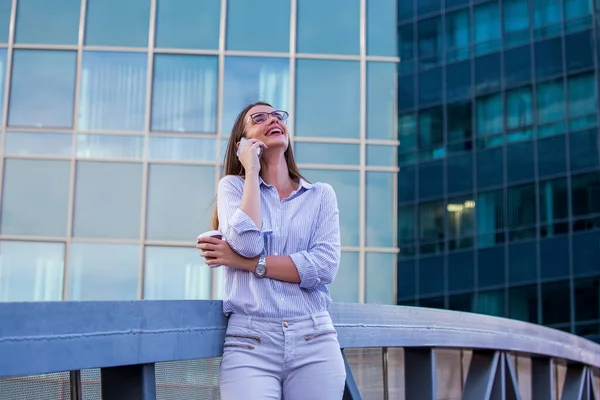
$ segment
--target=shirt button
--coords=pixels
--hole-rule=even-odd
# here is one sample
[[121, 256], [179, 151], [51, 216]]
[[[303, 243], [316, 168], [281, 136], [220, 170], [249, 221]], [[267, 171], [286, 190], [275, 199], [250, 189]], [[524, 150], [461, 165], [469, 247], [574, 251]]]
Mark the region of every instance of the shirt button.
[[277, 256], [279, 255], [278, 252], [274, 252], [274, 255]]
[[289, 323], [286, 321], [284, 321], [283, 324], [284, 328], [288, 328], [289, 327]]

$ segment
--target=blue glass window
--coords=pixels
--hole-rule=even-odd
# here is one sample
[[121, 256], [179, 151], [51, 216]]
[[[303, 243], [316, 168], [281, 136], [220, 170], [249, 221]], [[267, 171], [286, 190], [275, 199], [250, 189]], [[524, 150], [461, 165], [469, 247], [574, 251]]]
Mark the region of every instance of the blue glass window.
[[507, 228], [511, 230], [510, 235], [510, 241], [530, 238], [536, 237], [536, 232], [535, 225], [537, 221], [536, 212], [537, 202], [535, 184], [529, 184], [507, 188]]
[[296, 126], [294, 131], [296, 135], [306, 137], [311, 136], [340, 138], [344, 137], [357, 138], [359, 134], [360, 98], [360, 69], [359, 62], [353, 61], [331, 60], [299, 59], [297, 63], [296, 100]]
[[582, 17], [587, 16], [592, 14], [592, 2], [588, 0], [564, 0], [564, 16], [565, 20], [568, 20]]
[[[600, 232], [589, 233], [573, 235], [573, 275], [583, 275], [598, 274], [600, 271], [600, 263], [597, 262], [600, 258], [600, 247], [597, 245], [600, 240]], [[598, 309], [600, 292], [599, 287], [598, 276], [590, 282], [591, 278], [587, 277], [578, 282], [587, 282], [590, 287], [588, 302], [581, 301], [578, 305], [579, 309], [575, 309], [578, 314], [587, 314], [589, 318], [579, 317], [582, 319], [598, 319]], [[579, 293], [581, 290], [581, 286], [576, 289], [576, 296], [580, 297]]]
[[419, 164], [419, 199], [440, 197], [443, 195], [444, 187], [443, 160], [439, 160], [436, 161]]
[[402, 115], [399, 117], [398, 128], [398, 137], [400, 141], [399, 151], [403, 153], [409, 151], [416, 150], [417, 147], [416, 120], [414, 112], [409, 114]]
[[592, 168], [600, 166], [600, 140], [597, 128], [592, 129], [576, 132], [571, 132], [569, 136], [570, 166], [572, 171]]
[[[436, 201], [438, 202], [423, 203], [419, 205], [419, 219], [418, 224], [419, 234], [420, 252], [423, 254], [443, 252], [444, 248], [445, 235], [444, 228], [445, 209], [443, 201]], [[443, 281], [438, 277], [443, 275], [443, 274], [438, 276], [437, 281]]]
[[12, 5], [12, 0], [0, 1], [0, 43], [8, 43], [10, 21]]
[[209, 49], [214, 50], [218, 49], [219, 43], [221, 0], [180, 0], [156, 0], [156, 21], [155, 48], [201, 49]]
[[[330, 0], [326, 2], [319, 0], [297, 0], [297, 52], [302, 53], [352, 54], [359, 55], [360, 0]], [[335, 18], [330, 17], [335, 14]]]
[[414, 15], [415, 10], [414, 3], [416, 3], [412, 0], [407, 0], [409, 1], [401, 1], [397, 2], [398, 4], [398, 21], [402, 21], [408, 19], [412, 19]]
[[503, 107], [501, 94], [495, 94], [490, 96], [480, 97], [476, 100], [477, 130], [477, 135], [481, 137], [496, 134], [502, 132], [503, 126]]
[[12, 76], [12, 84], [10, 94], [9, 125], [16, 126], [55, 127], [64, 127], [69, 128], [73, 126], [73, 113], [75, 90], [76, 51], [69, 51], [21, 50], [16, 50], [14, 54]]
[[[0, 109], [4, 110], [3, 109], [4, 105], [4, 98], [5, 82], [7, 62], [7, 50], [4, 48], [0, 48], [0, 93], [2, 93], [2, 96], [0, 96]], [[3, 117], [0, 115], [0, 122], [2, 122]], [[1, 7], [0, 10], [1, 13]]]
[[501, 81], [501, 60], [500, 53], [496, 53], [480, 57], [475, 59], [475, 87], [478, 93], [496, 91], [500, 89]]
[[537, 277], [537, 261], [536, 244], [533, 242], [513, 244], [509, 246], [509, 283], [512, 284], [528, 282], [535, 282]]
[[415, 92], [416, 80], [414, 75], [410, 75], [406, 76], [398, 76], [398, 109], [403, 110], [413, 108], [415, 104]]
[[394, 239], [394, 220], [390, 217], [393, 213], [395, 205], [390, 201], [386, 203], [382, 204], [381, 199], [391, 199], [393, 196], [395, 174], [388, 172], [372, 172], [370, 171], [366, 173], [366, 246], [375, 247], [391, 247], [395, 246]]
[[80, 17], [80, 10], [81, 0], [54, 0], [50, 2], [43, 0], [28, 0], [30, 1], [19, 2], [16, 22], [15, 41], [17, 43], [54, 44], [61, 45], [70, 45], [78, 43], [78, 37]]
[[[600, 193], [600, 171], [595, 171], [590, 173], [574, 176], [572, 177], [571, 188], [571, 205], [573, 217], [584, 217], [590, 215], [595, 215], [600, 214], [600, 201], [598, 201], [598, 196]], [[573, 230], [579, 230], [579, 227], [575, 226]]]
[[418, 76], [418, 86], [419, 84], [418, 101], [420, 106], [428, 104], [441, 102], [443, 93], [442, 76], [442, 68], [440, 67], [420, 72]]
[[[254, 0], [250, 2], [245, 0], [227, 0], [226, 48], [230, 50], [255, 51], [289, 52], [290, 15], [290, 1], [270, 0]], [[268, 19], [268, 23], [258, 23], [256, 22]], [[313, 10], [315, 17], [319, 14]], [[302, 0], [298, 3], [302, 4]]]
[[562, 79], [552, 81], [546, 82], [537, 85], [537, 121], [539, 125], [550, 123], [550, 125], [538, 128], [538, 136], [547, 136], [564, 132], [565, 104], [564, 88]]
[[141, 160], [144, 155], [144, 138], [142, 135], [86, 134], [78, 133], [76, 139], [76, 152], [77, 158], [99, 158]]
[[470, 60], [460, 62], [446, 65], [446, 100], [449, 101], [471, 97], [471, 67]]
[[[437, 158], [444, 155], [443, 149], [444, 143], [443, 116], [442, 107], [438, 106], [430, 109], [419, 111], [419, 126], [418, 145], [421, 152], [421, 156], [426, 159], [433, 158]], [[427, 155], [423, 152], [426, 151]]]
[[341, 260], [340, 265], [346, 266], [342, 269], [340, 268], [333, 283], [327, 286], [331, 297], [335, 302], [359, 302], [359, 252], [342, 251], [341, 254]]
[[523, 129], [533, 124], [532, 105], [532, 94], [530, 85], [517, 89], [506, 92], [506, 121], [507, 129]]
[[531, 82], [531, 50], [530, 45], [528, 45], [504, 51], [504, 77], [506, 86], [515, 86], [519, 84], [527, 83]]
[[539, 208], [540, 216], [540, 228], [542, 237], [552, 237], [560, 234], [564, 234], [568, 233], [568, 225], [564, 223], [568, 216], [568, 191], [566, 178], [562, 178], [552, 180], [539, 182], [538, 187]]
[[532, 140], [527, 142], [514, 144], [507, 146], [506, 151], [507, 182], [509, 183], [533, 179], [535, 170], [534, 159], [534, 148]]
[[[548, 325], [551, 324], [570, 324], [571, 297], [570, 280], [565, 280], [557, 282], [546, 282], [541, 284], [542, 300], [542, 319], [541, 323]], [[571, 329], [567, 325], [567, 330]]]
[[217, 91], [218, 59], [213, 56], [159, 54], [155, 56], [153, 89], [152, 94], [152, 113], [151, 130], [158, 131], [193, 132], [216, 133]]
[[472, 106], [470, 101], [447, 104], [447, 139], [448, 143], [465, 142], [471, 142], [472, 138]]
[[564, 277], [568, 277], [569, 273], [569, 267], [571, 263], [570, 259], [569, 240], [567, 236], [548, 239], [540, 240], [540, 255], [541, 275], [542, 279], [547, 279]]
[[504, 181], [503, 152], [502, 148], [495, 148], [487, 150], [481, 151], [477, 153], [477, 184], [478, 188], [484, 188], [501, 185]]
[[493, 52], [499, 48], [501, 44], [501, 35], [500, 12], [497, 0], [483, 4], [474, 7], [474, 33], [475, 53], [479, 55]]
[[393, 167], [397, 166], [397, 147], [388, 145], [372, 145], [368, 144], [366, 150], [366, 164], [370, 166], [386, 166]]
[[[566, 172], [566, 150], [565, 135], [559, 135], [547, 138], [539, 139], [537, 143], [537, 150], [538, 154], [537, 158], [538, 162], [538, 175], [541, 177], [554, 175]], [[571, 156], [571, 168], [573, 168], [573, 163], [577, 163], [577, 160]], [[573, 147], [571, 147], [571, 151], [574, 151]]]
[[415, 245], [417, 240], [416, 229], [416, 219], [415, 206], [413, 205], [398, 207], [398, 223], [397, 227], [398, 237], [398, 246], [400, 249], [400, 257], [407, 258], [415, 255]]
[[418, 52], [419, 62], [421, 67], [430, 67], [438, 65], [443, 59], [443, 53], [444, 33], [442, 27], [442, 22], [441, 17], [434, 17], [418, 22]]
[[447, 181], [446, 185], [448, 193], [459, 193], [461, 192], [472, 191], [473, 187], [473, 162], [471, 154], [448, 158], [447, 163]]
[[291, 112], [289, 108], [289, 60], [285, 58], [270, 58], [262, 57], [258, 58], [244, 57], [226, 57], [225, 61], [223, 91], [222, 134], [229, 135], [235, 119], [240, 111], [247, 105], [259, 101], [265, 101], [273, 105], [273, 107]]
[[86, 17], [86, 26], [85, 44], [92, 46], [115, 46], [148, 47], [150, 11], [150, 0], [130, 0], [123, 2], [120, 0], [87, 0]]
[[380, 139], [394, 139], [395, 135], [396, 103], [395, 83], [396, 81], [396, 64], [383, 62], [367, 62], [367, 138]]
[[504, 201], [503, 190], [495, 190], [497, 191], [482, 192], [478, 193], [476, 204], [477, 221], [478, 243], [478, 248], [487, 247], [495, 244], [504, 242], [504, 236], [502, 231], [505, 225]]
[[[483, 249], [478, 251], [478, 288], [493, 286], [502, 285], [505, 283], [505, 272], [506, 268], [505, 261], [505, 252], [502, 246]], [[478, 308], [480, 308], [479, 312], [486, 313], [482, 308], [504, 309], [504, 300], [495, 302], [493, 298], [488, 298], [480, 293]], [[495, 311], [489, 314], [496, 314]]]
[[541, 79], [545, 77], [554, 76], [563, 72], [562, 42], [560, 38], [553, 39], [535, 43], [535, 70], [537, 79]]
[[418, 0], [417, 3], [417, 9], [418, 15], [423, 15], [435, 12], [440, 10], [441, 8], [441, 1], [439, 0]]
[[105, 52], [88, 51], [83, 53], [80, 89], [78, 124], [79, 130], [87, 130], [143, 131], [145, 127], [147, 71], [147, 55], [143, 53]]
[[597, 122], [598, 105], [597, 100], [597, 86], [594, 73], [589, 73], [569, 77], [567, 81], [568, 91], [568, 103], [570, 120], [569, 125], [570, 130], [576, 130], [596, 126]]
[[[209, 162], [215, 162], [217, 159], [217, 153], [216, 148], [217, 142], [216, 138], [195, 138], [183, 137], [161, 136], [152, 135], [149, 139], [148, 158], [151, 160], [190, 161]], [[227, 146], [227, 141], [222, 149]]]
[[398, 42], [399, 56], [402, 61], [399, 67], [403, 68], [402, 64], [407, 63], [415, 58], [415, 34], [414, 32], [415, 26], [412, 22], [398, 27]]
[[398, 263], [398, 283], [397, 287], [398, 293], [398, 299], [412, 299], [415, 295], [415, 286], [416, 274], [415, 261], [402, 261]]
[[449, 251], [454, 251], [473, 247], [473, 239], [475, 231], [475, 226], [474, 222], [475, 216], [475, 208], [476, 204], [473, 200], [473, 195], [468, 195], [457, 198], [448, 199], [448, 203], [446, 207], [448, 225], [447, 228], [447, 241]]
[[561, 0], [533, 0], [533, 12], [534, 26], [536, 29], [536, 37], [547, 37], [551, 35], [555, 35], [560, 34], [560, 24], [562, 20]]
[[506, 46], [513, 46], [525, 43], [529, 41], [529, 2], [521, 0], [503, 0], [503, 8], [504, 44]]
[[71, 133], [29, 132], [7, 132], [5, 142], [4, 154], [21, 155], [43, 155], [48, 156], [71, 157], [73, 145], [73, 138]]
[[411, 202], [415, 200], [416, 178], [416, 166], [410, 166], [408, 167], [400, 168], [400, 171], [398, 173], [398, 202], [400, 203]]
[[397, 0], [382, 0], [378, 1], [368, 1], [366, 5], [367, 21], [367, 55], [392, 56], [397, 56], [396, 32], [397, 22], [397, 14], [396, 9], [398, 2]]
[[565, 36], [566, 62], [567, 72], [570, 72], [588, 68], [593, 68], [594, 64], [594, 51], [593, 47], [594, 41], [592, 31], [588, 30], [589, 31], [579, 32]]
[[448, 291], [471, 290], [474, 288], [474, 279], [475, 275], [474, 260], [474, 252], [470, 251], [465, 252], [459, 252], [453, 253], [448, 256]]
[[[438, 256], [434, 257], [421, 258], [419, 261], [418, 273], [419, 289], [419, 295], [424, 296], [439, 294], [444, 291], [444, 279], [439, 278], [444, 276], [444, 257]], [[443, 307], [443, 300], [442, 305]]]
[[468, 58], [470, 53], [470, 36], [471, 26], [469, 9], [463, 9], [456, 12], [446, 14], [445, 18], [446, 30], [446, 61], [448, 62], [462, 60]]
[[324, 164], [347, 165], [356, 165], [360, 164], [360, 146], [356, 144], [326, 143], [294, 142], [294, 156], [297, 162], [301, 164]]

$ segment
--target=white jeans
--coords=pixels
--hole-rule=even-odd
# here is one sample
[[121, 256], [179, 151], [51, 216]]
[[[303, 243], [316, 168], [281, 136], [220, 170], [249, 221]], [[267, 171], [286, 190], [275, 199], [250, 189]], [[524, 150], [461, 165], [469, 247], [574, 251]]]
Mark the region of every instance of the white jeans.
[[229, 319], [220, 371], [220, 388], [222, 400], [245, 400], [282, 399], [282, 395], [285, 400], [342, 400], [346, 376], [345, 368], [335, 328], [328, 313], [324, 312], [310, 316], [280, 320], [260, 318], [232, 314]]

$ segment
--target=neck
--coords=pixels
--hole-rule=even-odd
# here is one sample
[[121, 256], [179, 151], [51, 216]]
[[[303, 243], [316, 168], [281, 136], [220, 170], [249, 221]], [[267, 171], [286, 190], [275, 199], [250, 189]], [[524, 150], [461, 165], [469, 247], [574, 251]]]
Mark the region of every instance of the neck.
[[261, 177], [266, 183], [275, 186], [279, 191], [289, 189], [293, 184], [293, 183], [290, 177], [286, 161], [283, 153], [275, 154], [265, 154], [265, 152], [261, 158], [261, 169], [260, 173]]

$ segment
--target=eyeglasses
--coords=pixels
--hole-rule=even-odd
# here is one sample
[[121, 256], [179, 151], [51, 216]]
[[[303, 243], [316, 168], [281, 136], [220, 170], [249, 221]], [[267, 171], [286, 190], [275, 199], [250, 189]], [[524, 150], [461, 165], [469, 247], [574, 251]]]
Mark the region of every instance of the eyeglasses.
[[289, 115], [287, 111], [278, 110], [271, 112], [260, 112], [252, 114], [248, 117], [256, 124], [261, 124], [267, 122], [270, 116], [272, 116], [279, 120], [284, 122], [287, 121]]

